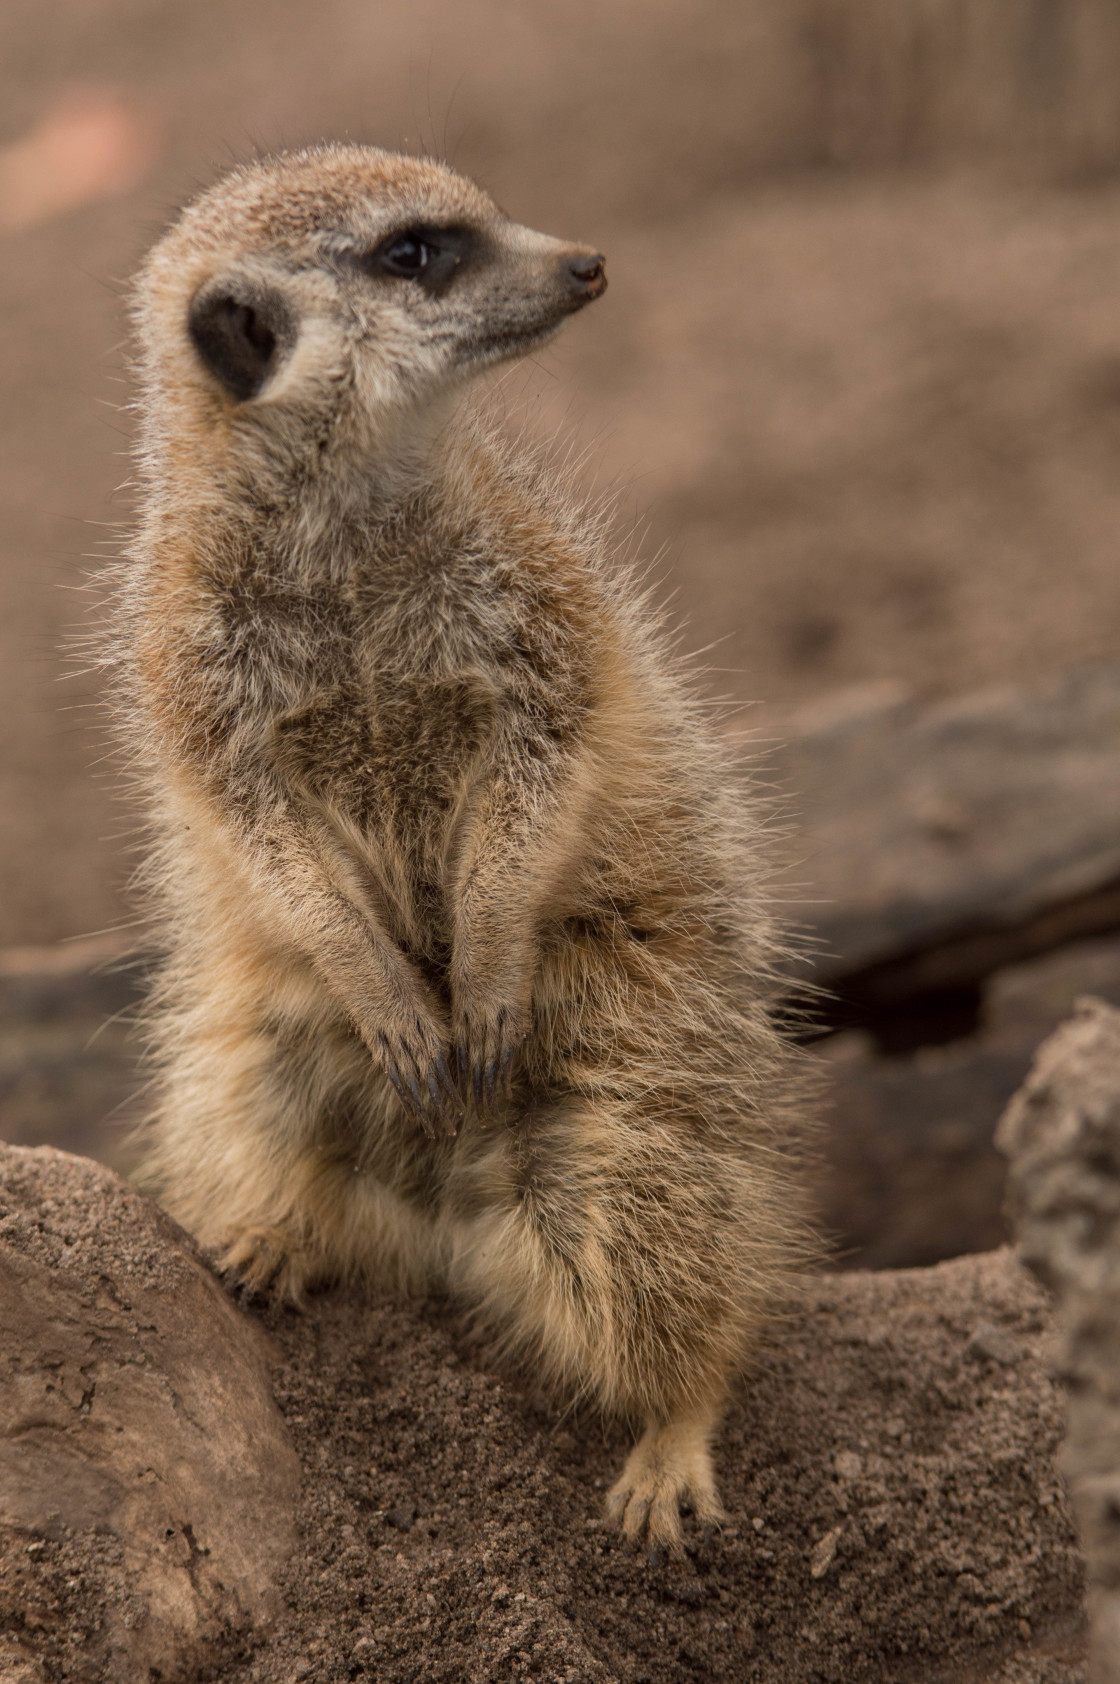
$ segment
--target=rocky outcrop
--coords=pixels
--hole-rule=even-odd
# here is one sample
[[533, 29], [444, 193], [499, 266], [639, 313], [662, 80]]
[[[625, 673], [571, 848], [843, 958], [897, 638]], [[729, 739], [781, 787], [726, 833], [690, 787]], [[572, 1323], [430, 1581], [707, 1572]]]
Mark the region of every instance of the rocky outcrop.
[[1087, 1552], [1091, 1635], [1091, 1684], [1114, 1684], [1120, 1677], [1120, 1013], [1099, 1001], [1085, 1000], [1075, 1016], [1041, 1047], [1027, 1083], [1011, 1104], [1000, 1125], [999, 1143], [1011, 1159], [1011, 1188], [1023, 1259], [1058, 1296], [1062, 1339], [1059, 1362], [1069, 1390], [1069, 1435], [1062, 1462]]
[[148, 1199], [102, 1167], [52, 1149], [0, 1149], [0, 1679], [72, 1679], [77, 1684], [194, 1680], [220, 1656], [224, 1665], [266, 1627], [279, 1611], [278, 1573], [294, 1545], [299, 1465], [269, 1389], [270, 1341], [260, 1328], [230, 1302], [184, 1236]]

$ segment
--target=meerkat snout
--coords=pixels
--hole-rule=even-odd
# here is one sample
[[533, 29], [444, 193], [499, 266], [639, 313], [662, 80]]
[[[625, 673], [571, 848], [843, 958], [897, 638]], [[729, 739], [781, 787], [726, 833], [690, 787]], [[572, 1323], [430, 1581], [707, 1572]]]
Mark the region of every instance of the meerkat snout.
[[566, 271], [573, 294], [583, 301], [590, 301], [600, 296], [606, 290], [605, 259], [601, 253], [581, 252], [565, 261], [563, 266]]

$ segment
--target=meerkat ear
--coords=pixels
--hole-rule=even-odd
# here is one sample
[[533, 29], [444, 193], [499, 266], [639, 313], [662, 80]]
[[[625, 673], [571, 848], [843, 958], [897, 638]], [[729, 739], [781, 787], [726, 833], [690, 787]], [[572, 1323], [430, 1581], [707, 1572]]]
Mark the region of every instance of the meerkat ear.
[[188, 331], [203, 364], [239, 403], [256, 397], [271, 374], [277, 369], [295, 339], [295, 321], [287, 301], [276, 291], [241, 277], [225, 276], [207, 283], [196, 293], [189, 310]]

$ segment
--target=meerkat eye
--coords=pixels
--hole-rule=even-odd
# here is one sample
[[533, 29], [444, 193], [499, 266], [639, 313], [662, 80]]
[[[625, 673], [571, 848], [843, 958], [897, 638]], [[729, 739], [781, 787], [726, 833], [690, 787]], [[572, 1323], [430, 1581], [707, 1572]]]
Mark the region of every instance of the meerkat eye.
[[379, 255], [381, 267], [391, 273], [411, 278], [418, 276], [429, 264], [437, 254], [436, 248], [426, 240], [413, 235], [405, 235], [395, 241]]
[[430, 291], [440, 290], [452, 280], [474, 249], [474, 241], [466, 230], [455, 228], [415, 227], [397, 231], [387, 236], [374, 250], [360, 258], [360, 265], [366, 273], [414, 280]]

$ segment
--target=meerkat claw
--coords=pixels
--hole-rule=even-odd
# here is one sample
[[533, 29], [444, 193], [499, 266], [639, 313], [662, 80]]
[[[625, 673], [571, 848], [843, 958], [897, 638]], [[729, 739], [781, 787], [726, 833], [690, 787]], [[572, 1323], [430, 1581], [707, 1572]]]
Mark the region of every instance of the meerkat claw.
[[442, 1051], [434, 1062], [428, 1077], [433, 1107], [443, 1124], [446, 1133], [452, 1136], [457, 1132], [463, 1107], [462, 1098], [454, 1082], [446, 1055]]
[[457, 1133], [463, 1110], [462, 1098], [452, 1079], [450, 1068], [445, 1054], [440, 1053], [430, 1068], [428, 1074], [428, 1085], [431, 1098], [431, 1111], [441, 1124], [446, 1135], [453, 1136]]
[[448, 1110], [446, 1099], [439, 1084], [434, 1066], [428, 1071], [427, 1082], [429, 1099], [426, 1109], [428, 1116], [437, 1120], [441, 1123], [446, 1133], [453, 1134], [455, 1130], [454, 1121]]
[[441, 1051], [434, 1062], [434, 1069], [439, 1086], [444, 1096], [453, 1103], [457, 1103], [461, 1100], [453, 1079], [446, 1054]]
[[386, 1053], [384, 1060], [385, 1071], [398, 1097], [406, 1109], [410, 1109], [410, 1102], [399, 1072], [393, 1062]]
[[413, 1070], [406, 1074], [401, 1071], [400, 1066], [393, 1054], [387, 1037], [379, 1036], [382, 1058], [387, 1076], [407, 1114], [422, 1127], [429, 1138], [435, 1138], [436, 1134], [432, 1105], [426, 1105], [415, 1070], [415, 1060], [410, 1060], [413, 1064]]
[[485, 1032], [477, 1035], [481, 1048], [471, 1056], [467, 1049], [472, 1037], [469, 1032], [459, 1044], [458, 1060], [463, 1090], [482, 1122], [493, 1116], [512, 1099], [515, 1062], [522, 1037], [520, 1033], [514, 1033], [510, 1015], [503, 1010]]

